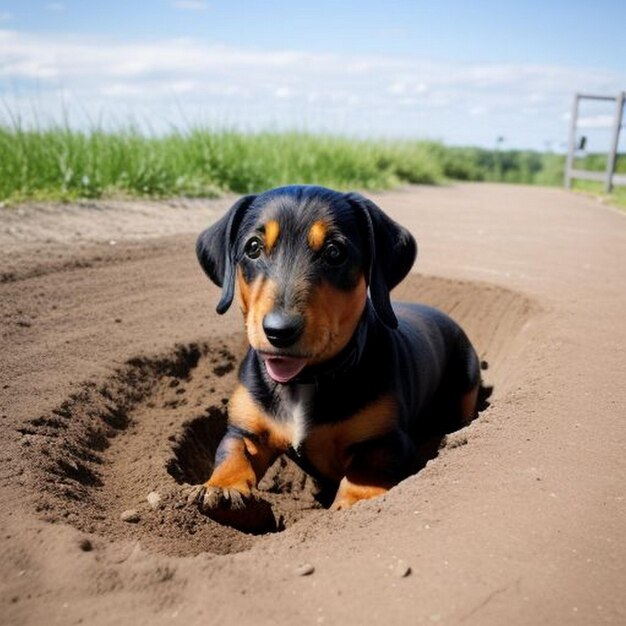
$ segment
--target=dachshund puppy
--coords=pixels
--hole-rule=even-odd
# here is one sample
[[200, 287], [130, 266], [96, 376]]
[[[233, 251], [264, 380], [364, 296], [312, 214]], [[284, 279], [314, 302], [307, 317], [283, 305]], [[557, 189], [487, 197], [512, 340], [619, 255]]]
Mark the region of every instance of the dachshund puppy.
[[218, 448], [213, 472], [205, 484], [194, 489], [193, 498], [209, 516], [219, 519], [244, 519], [256, 485], [279, 454], [287, 453], [312, 475], [337, 487], [332, 509], [338, 510], [384, 493], [416, 470], [416, 445], [426, 433], [444, 429], [450, 420], [466, 423], [476, 416], [480, 374], [478, 356], [461, 328], [443, 312], [421, 304], [390, 303], [390, 291], [409, 273], [418, 248], [412, 235], [364, 196], [313, 186], [288, 186], [241, 198], [220, 220], [198, 236], [197, 255], [204, 272], [223, 290], [216, 310], [221, 314], [230, 307], [237, 289], [250, 347], [239, 369], [239, 382], [230, 400], [227, 431]]

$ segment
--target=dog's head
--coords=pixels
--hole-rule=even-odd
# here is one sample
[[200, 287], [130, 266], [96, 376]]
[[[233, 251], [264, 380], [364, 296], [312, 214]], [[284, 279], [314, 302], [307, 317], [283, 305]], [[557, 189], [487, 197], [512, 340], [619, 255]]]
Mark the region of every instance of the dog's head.
[[285, 383], [295, 377], [304, 367], [325, 362], [340, 352], [349, 342], [363, 313], [369, 292], [374, 310], [382, 322], [393, 329], [398, 324], [390, 302], [390, 292], [409, 272], [416, 256], [416, 243], [409, 232], [391, 219], [371, 201], [356, 193], [345, 194], [316, 186], [288, 186], [241, 198], [218, 222], [200, 234], [197, 243], [197, 253], [200, 264], [212, 281], [222, 288], [222, 297], [217, 306], [218, 313], [224, 313], [231, 306], [237, 282], [250, 345], [264, 358], [269, 375], [278, 382]]

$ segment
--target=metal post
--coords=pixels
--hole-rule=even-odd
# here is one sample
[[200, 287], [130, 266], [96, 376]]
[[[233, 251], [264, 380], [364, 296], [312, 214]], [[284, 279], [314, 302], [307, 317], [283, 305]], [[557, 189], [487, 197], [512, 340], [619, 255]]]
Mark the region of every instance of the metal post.
[[613, 178], [616, 162], [616, 156], [618, 147], [625, 95], [625, 92], [621, 92], [615, 99], [616, 103], [615, 111], [612, 130], [612, 141], [610, 150], [607, 156], [607, 164], [605, 184], [605, 193], [611, 193], [613, 185]]
[[568, 150], [567, 158], [565, 168], [565, 175], [564, 184], [567, 189], [571, 188], [572, 179], [571, 174], [573, 168], [575, 151], [576, 149], [576, 130], [578, 114], [578, 109], [580, 94], [576, 93], [574, 96], [571, 113], [569, 137]]

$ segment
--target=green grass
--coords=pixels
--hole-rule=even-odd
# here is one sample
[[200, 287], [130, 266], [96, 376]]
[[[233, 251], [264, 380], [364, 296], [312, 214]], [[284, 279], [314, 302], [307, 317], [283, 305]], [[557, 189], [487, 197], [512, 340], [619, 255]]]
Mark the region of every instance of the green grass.
[[606, 194], [604, 191], [604, 183], [592, 181], [576, 180], [573, 183], [572, 188], [576, 191], [593, 195], [598, 197], [604, 201], [617, 207], [622, 209], [626, 209], [626, 186], [614, 187], [611, 194]]
[[289, 183], [314, 183], [342, 189], [351, 188], [380, 189], [389, 188], [403, 182], [435, 183], [443, 177], [437, 160], [430, 158], [430, 144], [356, 141], [345, 138], [294, 133], [241, 134], [236, 132], [196, 130], [188, 133], [173, 132], [163, 137], [147, 137], [132, 129], [109, 133], [98, 131], [86, 133], [62, 128], [40, 131], [0, 128], [0, 198], [5, 200], [98, 198], [108, 196], [209, 196], [224, 192], [246, 193]]
[[[214, 196], [225, 192], [248, 193], [290, 183], [318, 184], [339, 189], [387, 189], [405, 183], [438, 184], [449, 180], [482, 181], [552, 185], [562, 185], [564, 156], [528, 151], [499, 151], [474, 148], [447, 147], [438, 142], [362, 140], [294, 132], [243, 133], [225, 130], [194, 129], [188, 132], [173, 130], [165, 136], [147, 136], [131, 126], [111, 133], [96, 129], [84, 133], [62, 126], [45, 129], [26, 130], [17, 123], [10, 127], [0, 127], [0, 201], [53, 200], [69, 201], [80, 198], [127, 197]], [[602, 169], [601, 156], [591, 155], [580, 166], [589, 169]], [[623, 156], [618, 163], [618, 171], [626, 171], [626, 160]]]
[[[620, 208], [626, 209], [626, 187], [622, 186], [615, 186], [610, 194], [604, 193], [604, 183], [592, 181], [580, 180], [574, 180], [572, 186], [575, 191], [579, 191], [596, 196], [607, 202]], [[607, 162], [607, 154], [590, 154], [585, 157], [575, 159], [574, 164], [574, 168], [592, 171], [603, 172], [606, 170]], [[621, 174], [626, 174], [626, 154], [618, 154], [615, 167], [616, 171]]]

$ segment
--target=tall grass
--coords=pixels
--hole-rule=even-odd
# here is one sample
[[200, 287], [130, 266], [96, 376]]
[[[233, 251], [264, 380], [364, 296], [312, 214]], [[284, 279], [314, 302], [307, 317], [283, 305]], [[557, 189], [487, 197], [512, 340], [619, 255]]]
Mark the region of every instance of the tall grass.
[[243, 193], [294, 182], [320, 184], [344, 189], [348, 187], [376, 189], [389, 188], [401, 182], [434, 183], [441, 179], [442, 173], [437, 160], [431, 158], [428, 144], [391, 143], [353, 140], [345, 138], [294, 133], [270, 133], [244, 134], [236, 132], [195, 130], [188, 133], [173, 132], [163, 137], [147, 137], [132, 128], [112, 133], [93, 131], [88, 133], [62, 128], [46, 130], [23, 130], [19, 128], [0, 128], [0, 198], [17, 200], [43, 198], [66, 199], [124, 195], [161, 197], [175, 195], [204, 196], [226, 191]]
[[[487, 181], [555, 185], [562, 183], [564, 156], [527, 151], [500, 151], [471, 148], [448, 147], [436, 142], [364, 140], [290, 132], [239, 133], [234, 131], [198, 129], [182, 132], [175, 130], [164, 136], [147, 136], [131, 126], [111, 133], [96, 128], [85, 133], [65, 126], [31, 130], [15, 124], [11, 127], [0, 127], [0, 200], [17, 202], [30, 199], [61, 200], [124, 196], [164, 197], [169, 196], [212, 196], [225, 192], [247, 193], [289, 183], [319, 184], [336, 188], [385, 189], [404, 183], [435, 184], [446, 180]], [[619, 169], [626, 169], [626, 160], [621, 159]]]

